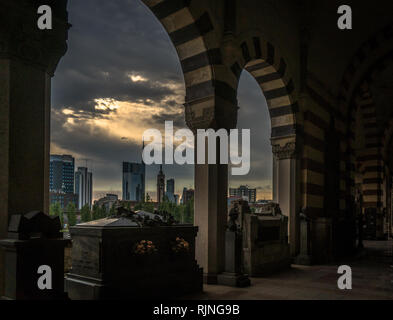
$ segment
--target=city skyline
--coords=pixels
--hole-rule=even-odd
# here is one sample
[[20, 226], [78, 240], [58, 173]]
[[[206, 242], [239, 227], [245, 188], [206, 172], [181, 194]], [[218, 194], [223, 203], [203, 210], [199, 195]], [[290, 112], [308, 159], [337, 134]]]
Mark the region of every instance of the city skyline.
[[[63, 155], [51, 154], [50, 157], [51, 161], [50, 170], [50, 189], [51, 193], [77, 193], [77, 179], [78, 173], [82, 170], [86, 171], [90, 175], [93, 182], [91, 169], [87, 166], [85, 167], [75, 166], [75, 158], [71, 155]], [[137, 201], [141, 201], [141, 198], [136, 199], [125, 196], [124, 184], [125, 182], [124, 177], [125, 173], [130, 174], [135, 174], [140, 175], [143, 171], [143, 176], [146, 176], [146, 166], [143, 161], [139, 163], [122, 162], [123, 176], [123, 189], [120, 191], [113, 190], [107, 191], [96, 191], [93, 186], [91, 192], [92, 192], [91, 201], [93, 202], [110, 194], [115, 194], [123, 200]], [[163, 191], [163, 195], [168, 196], [170, 201], [174, 201], [176, 196], [181, 199], [181, 196], [184, 195], [185, 190], [192, 190], [195, 188], [188, 186], [179, 186], [178, 189], [174, 189], [176, 185], [174, 177], [166, 177], [161, 164], [160, 166], [160, 170], [156, 177], [162, 174], [162, 182], [164, 186]], [[241, 185], [238, 187], [230, 186], [228, 189], [228, 197], [234, 196], [233, 195], [234, 190], [245, 188], [253, 191], [253, 200], [272, 200], [267, 198], [259, 199], [256, 195], [256, 189], [247, 185], [243, 186]], [[151, 199], [158, 201], [157, 195], [154, 191], [146, 192], [145, 187], [145, 177], [141, 177], [136, 181], [141, 184], [140, 194], [148, 194]], [[133, 183], [135, 179], [130, 178], [129, 181]], [[68, 183], [64, 184], [63, 179]], [[55, 185], [60, 187], [54, 188]], [[134, 191], [133, 197], [136, 196]], [[131, 186], [126, 190], [130, 190]]]
[[[98, 8], [92, 0], [87, 0], [70, 6], [69, 14], [72, 24], [68, 53], [60, 63], [53, 81], [51, 129], [51, 153], [73, 154], [76, 160], [76, 166], [87, 166], [94, 174], [94, 200], [98, 194], [122, 192], [122, 173], [119, 169], [123, 161], [136, 162], [140, 160], [139, 150], [142, 144], [142, 134], [146, 129], [153, 128], [163, 131], [165, 119], [174, 121], [174, 129], [187, 128], [184, 117], [184, 82], [180, 63], [175, 49], [162, 25], [140, 1], [130, 1], [120, 0], [115, 3], [104, 3]], [[261, 90], [254, 78], [246, 72], [242, 73], [238, 90], [238, 103], [240, 107], [238, 122], [238, 128], [251, 129], [251, 172], [245, 177], [230, 177], [229, 184], [234, 187], [247, 184], [257, 188], [258, 198], [271, 198], [272, 174], [272, 156], [270, 139], [271, 127], [269, 113]], [[173, 177], [176, 181], [176, 193], [181, 194], [183, 186], [194, 189], [194, 169], [192, 165], [186, 166], [173, 165], [163, 167], [168, 177]], [[156, 174], [159, 166], [152, 166], [147, 169], [146, 178], [146, 192], [155, 198], [156, 192]], [[116, 24], [102, 23], [114, 15], [118, 18]], [[103, 46], [114, 50], [102, 50]]]

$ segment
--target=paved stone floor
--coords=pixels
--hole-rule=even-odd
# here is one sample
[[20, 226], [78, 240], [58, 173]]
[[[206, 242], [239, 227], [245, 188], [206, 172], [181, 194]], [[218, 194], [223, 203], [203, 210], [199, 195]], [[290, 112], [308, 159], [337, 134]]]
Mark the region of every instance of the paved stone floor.
[[[251, 279], [252, 285], [247, 288], [236, 288], [214, 285], [205, 285], [204, 293], [190, 298], [195, 299], [230, 300], [244, 299], [251, 300], [340, 300], [393, 300], [393, 282], [392, 251], [393, 241], [365, 241], [365, 251], [353, 258], [329, 265], [313, 266], [306, 266], [292, 265], [291, 269], [268, 277]], [[353, 279], [353, 290], [338, 290], [337, 283], [339, 276], [337, 272], [338, 266], [344, 264], [351, 266]]]

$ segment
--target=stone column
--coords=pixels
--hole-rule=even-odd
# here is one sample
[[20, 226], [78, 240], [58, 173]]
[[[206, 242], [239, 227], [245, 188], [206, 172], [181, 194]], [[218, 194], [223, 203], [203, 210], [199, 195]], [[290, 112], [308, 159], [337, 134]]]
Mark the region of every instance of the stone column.
[[[204, 282], [212, 284], [217, 283], [217, 275], [223, 272], [225, 267], [225, 235], [227, 223], [228, 211], [227, 204], [228, 182], [228, 165], [225, 164], [208, 164], [208, 145], [206, 139], [205, 148], [205, 164], [196, 164], [195, 169], [194, 224], [199, 227], [196, 243], [196, 257], [199, 265], [203, 268], [204, 276]], [[186, 110], [186, 120], [187, 124], [193, 131], [195, 135], [198, 129], [204, 129], [206, 130], [210, 128], [215, 130], [224, 129], [228, 130], [236, 127], [238, 105], [236, 101], [230, 102], [218, 97], [212, 96], [199, 100], [189, 101], [185, 104]], [[219, 163], [220, 144], [217, 138], [216, 158]], [[197, 159], [197, 150], [194, 155]], [[195, 146], [197, 149], [197, 142]]]
[[204, 281], [207, 283], [217, 283], [217, 274], [224, 272], [225, 260], [225, 233], [227, 222], [227, 200], [228, 178], [228, 166], [224, 165], [195, 165], [195, 203], [194, 224], [199, 227], [196, 243], [196, 256], [198, 263], [204, 269]]
[[299, 251], [299, 243], [300, 239], [299, 234], [299, 214], [300, 210], [299, 203], [300, 198], [299, 177], [299, 163], [296, 152], [296, 142], [292, 139], [286, 139], [284, 140], [272, 140], [274, 158], [273, 169], [273, 196], [274, 202], [278, 203], [284, 215], [288, 216], [288, 231], [291, 254], [294, 257]]
[[[49, 158], [50, 136], [50, 102], [51, 80], [59, 60], [66, 51], [67, 31], [69, 27], [67, 21], [66, 0], [55, 1], [50, 0], [46, 3], [52, 7], [53, 19], [53, 30], [39, 30], [37, 26], [38, 11], [38, 1], [25, 1], [3, 0], [0, 4], [0, 157], [0, 239], [5, 237], [10, 215], [36, 210], [48, 212], [49, 204]], [[0, 252], [0, 296], [3, 287], [4, 265], [2, 252]]]

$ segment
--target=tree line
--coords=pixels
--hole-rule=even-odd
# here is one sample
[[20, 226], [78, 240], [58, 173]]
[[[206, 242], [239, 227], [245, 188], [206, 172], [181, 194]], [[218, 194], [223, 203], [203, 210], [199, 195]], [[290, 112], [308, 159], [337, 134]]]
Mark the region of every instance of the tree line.
[[[185, 204], [177, 204], [172, 202], [165, 196], [163, 200], [159, 205], [158, 212], [167, 212], [174, 216], [175, 220], [187, 224], [192, 224], [194, 220], [194, 200], [193, 198]], [[115, 202], [109, 210], [105, 205], [99, 206], [98, 204], [94, 204], [92, 208], [87, 204], [80, 209], [80, 221], [81, 223], [102, 219], [110, 216], [114, 216], [116, 213]], [[78, 223], [76, 206], [73, 202], [69, 202], [63, 212], [60, 202], [56, 202], [50, 205], [50, 215], [55, 216], [59, 216], [61, 223], [63, 229], [66, 223], [67, 226], [74, 226]], [[138, 211], [140, 210], [153, 213], [155, 212], [154, 204], [147, 193], [145, 201], [137, 203], [133, 209], [131, 208], [131, 204], [126, 202], [125, 205], [126, 209], [131, 210]]]

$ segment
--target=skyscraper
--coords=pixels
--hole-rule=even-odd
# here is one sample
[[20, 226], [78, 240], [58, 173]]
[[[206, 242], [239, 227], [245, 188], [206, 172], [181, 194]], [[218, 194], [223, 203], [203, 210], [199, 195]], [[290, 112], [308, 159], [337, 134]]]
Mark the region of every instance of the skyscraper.
[[88, 204], [91, 209], [92, 203], [92, 183], [93, 185], [92, 177], [92, 173], [88, 172], [88, 168], [84, 167], [78, 167], [78, 169], [76, 173], [75, 174], [75, 193], [78, 194], [78, 209], [80, 209], [87, 204]]
[[160, 170], [157, 176], [157, 202], [159, 203], [163, 202], [164, 197], [165, 193], [165, 176], [162, 170], [162, 165], [160, 165]]
[[74, 172], [75, 162], [74, 158], [70, 155], [50, 155], [50, 185], [49, 187], [51, 192], [56, 192], [70, 194], [74, 194]]
[[186, 204], [194, 198], [194, 191], [195, 190], [191, 189], [184, 188], [183, 191], [181, 203], [185, 205]]
[[145, 165], [142, 161], [142, 164], [134, 163], [123, 162], [123, 172], [122, 195], [122, 199], [128, 201], [143, 201], [145, 196]]
[[167, 180], [166, 195], [169, 201], [175, 203], [175, 193], [174, 195], [175, 189], [175, 180], [173, 179], [169, 179]]
[[50, 193], [49, 197], [50, 201], [50, 204], [59, 203], [62, 209], [65, 209], [70, 201], [76, 205], [77, 205], [77, 196], [74, 192], [74, 174], [75, 162], [74, 158], [70, 155], [51, 155], [50, 158], [49, 185]]

